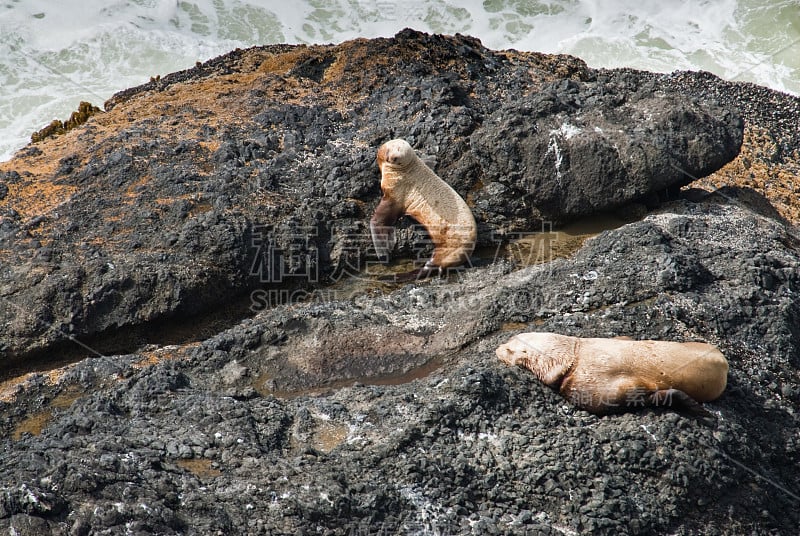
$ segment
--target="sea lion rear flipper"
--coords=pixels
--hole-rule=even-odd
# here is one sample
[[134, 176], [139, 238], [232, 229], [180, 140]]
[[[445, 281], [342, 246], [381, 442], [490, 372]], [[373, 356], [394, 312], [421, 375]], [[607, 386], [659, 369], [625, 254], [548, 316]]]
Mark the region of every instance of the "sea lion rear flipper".
[[706, 419], [710, 419], [715, 416], [707, 410], [699, 403], [686, 393], [678, 389], [665, 389], [659, 390], [653, 392], [651, 399], [653, 406], [659, 406], [670, 407], [683, 410], [695, 417]]
[[374, 248], [377, 256], [383, 262], [388, 262], [391, 250], [395, 247], [395, 232], [394, 225], [397, 220], [403, 213], [403, 208], [389, 198], [384, 195], [377, 207], [370, 221], [370, 229]]

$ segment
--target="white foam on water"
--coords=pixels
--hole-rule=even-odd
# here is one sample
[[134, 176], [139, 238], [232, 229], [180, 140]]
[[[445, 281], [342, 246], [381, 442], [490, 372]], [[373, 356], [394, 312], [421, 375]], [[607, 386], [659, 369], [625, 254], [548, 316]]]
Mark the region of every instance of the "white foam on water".
[[460, 33], [478, 36], [487, 47], [574, 54], [594, 67], [629, 67], [664, 72], [681, 69], [708, 70], [725, 78], [749, 81], [800, 94], [800, 4], [795, 0], [471, 0], [458, 2], [446, 0], [296, 0], [279, 2], [274, 0], [118, 0], [110, 2], [95, 0], [0, 0], [0, 162], [27, 143], [31, 134], [55, 118], [66, 119], [83, 99], [99, 106], [115, 92], [146, 82], [150, 77], [180, 70], [238, 47], [275, 43], [333, 43], [357, 37], [389, 37], [407, 26], [431, 33]]

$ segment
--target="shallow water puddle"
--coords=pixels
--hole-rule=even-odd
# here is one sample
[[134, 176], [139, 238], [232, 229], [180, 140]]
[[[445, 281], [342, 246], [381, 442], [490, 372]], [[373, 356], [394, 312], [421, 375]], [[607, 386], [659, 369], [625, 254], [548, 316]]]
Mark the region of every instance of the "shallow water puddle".
[[[493, 260], [503, 254], [523, 266], [541, 263], [572, 255], [582, 246], [585, 240], [602, 232], [620, 227], [629, 222], [612, 215], [599, 215], [577, 221], [558, 229], [526, 234], [502, 247], [486, 248], [474, 254], [478, 262]], [[268, 372], [257, 376], [252, 384], [253, 388], [262, 395], [288, 399], [304, 396], [322, 396], [356, 384], [371, 385], [399, 385], [426, 378], [443, 367], [446, 359], [440, 356], [431, 359], [423, 364], [401, 372], [378, 376], [356, 376], [357, 370], [354, 366], [351, 377], [326, 381], [317, 379], [317, 385], [292, 387], [291, 379], [278, 377]], [[378, 279], [404, 273], [420, 266], [419, 260], [398, 259], [388, 265], [372, 264], [361, 274], [338, 281], [309, 299], [354, 299], [389, 292], [403, 285]], [[510, 323], [503, 326], [502, 330], [511, 331], [527, 328], [530, 324]], [[314, 379], [308, 378], [309, 382], [314, 383]]]
[[271, 388], [270, 385], [274, 379], [270, 373], [261, 374], [255, 378], [252, 387], [263, 396], [273, 396], [284, 399], [291, 399], [303, 396], [321, 396], [330, 394], [341, 389], [358, 385], [385, 386], [406, 384], [418, 379], [424, 379], [442, 368], [446, 362], [445, 357], [434, 357], [423, 364], [403, 372], [377, 376], [366, 376], [336, 380], [318, 386], [294, 389], [290, 388]]
[[569, 257], [579, 250], [587, 239], [598, 235], [603, 231], [616, 229], [632, 221], [609, 214], [601, 214], [577, 220], [558, 229], [545, 228], [541, 231], [526, 234], [510, 242], [505, 248], [508, 257], [522, 267], [546, 263], [556, 259]]
[[502, 324], [500, 330], [503, 331], [515, 331], [525, 329], [529, 327], [530, 323], [520, 322], [507, 322]]

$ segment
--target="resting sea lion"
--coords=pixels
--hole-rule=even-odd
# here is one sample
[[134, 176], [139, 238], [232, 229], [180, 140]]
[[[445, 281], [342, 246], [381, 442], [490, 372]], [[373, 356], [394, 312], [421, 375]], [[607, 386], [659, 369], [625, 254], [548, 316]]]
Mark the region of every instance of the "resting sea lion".
[[698, 402], [710, 401], [720, 396], [726, 387], [728, 367], [727, 360], [717, 348], [707, 343], [691, 342], [682, 343], [665, 341], [570, 337], [551, 333], [524, 333], [515, 336], [496, 350], [496, 355], [507, 364], [527, 367], [543, 382], [583, 409], [598, 414], [620, 411], [646, 405], [678, 406], [700, 415], [709, 415]]
[[400, 216], [409, 215], [425, 227], [434, 245], [434, 252], [421, 271], [425, 272], [457, 266], [467, 261], [474, 248], [477, 235], [475, 220], [468, 206], [455, 190], [433, 172], [417, 155], [406, 140], [396, 139], [384, 143], [377, 152], [377, 162], [381, 172], [381, 188], [383, 195], [370, 221], [370, 227], [374, 247], [379, 258], [387, 260], [395, 242], [393, 225]]

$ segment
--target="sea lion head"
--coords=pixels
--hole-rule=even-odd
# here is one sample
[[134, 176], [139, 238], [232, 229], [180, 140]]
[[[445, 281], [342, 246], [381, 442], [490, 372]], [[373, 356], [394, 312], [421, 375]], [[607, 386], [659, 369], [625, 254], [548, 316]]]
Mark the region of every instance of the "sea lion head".
[[506, 343], [497, 348], [496, 355], [502, 361], [510, 365], [521, 366], [529, 369], [545, 384], [551, 386], [559, 385], [576, 360], [576, 339], [551, 333], [537, 333], [522, 333], [513, 337]]
[[402, 167], [406, 166], [416, 159], [416, 155], [412, 147], [406, 140], [400, 139], [396, 139], [385, 142], [379, 149], [377, 155], [377, 159], [379, 167], [382, 171], [384, 163], [393, 166]]

